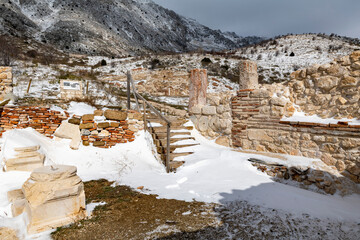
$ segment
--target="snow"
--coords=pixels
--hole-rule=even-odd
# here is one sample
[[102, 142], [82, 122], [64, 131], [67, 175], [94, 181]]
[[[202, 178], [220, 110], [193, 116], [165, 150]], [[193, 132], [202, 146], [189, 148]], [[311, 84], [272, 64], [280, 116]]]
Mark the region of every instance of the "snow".
[[77, 102], [71, 102], [69, 107], [67, 111], [71, 114], [69, 115], [78, 115], [93, 114], [96, 109], [96, 108], [89, 105], [85, 103]]
[[336, 124], [339, 122], [348, 122], [349, 125], [360, 125], [360, 120], [358, 119], [352, 119], [344, 118], [340, 119], [328, 118], [322, 118], [316, 115], [312, 115], [308, 116], [303, 112], [299, 111], [295, 111], [295, 113], [290, 117], [284, 117], [280, 120], [282, 121], [305, 122], [311, 123], [330, 124]]
[[[104, 149], [82, 146], [76, 151], [69, 149], [68, 140], [55, 140], [44, 137], [31, 128], [21, 130], [12, 130], [4, 134], [5, 143], [1, 147], [2, 151], [6, 153], [12, 144], [5, 144], [17, 140], [22, 144], [27, 144], [30, 139], [31, 143], [39, 144], [46, 157], [45, 165], [54, 164], [65, 164], [77, 166], [79, 176], [85, 181], [104, 178], [122, 184], [129, 185], [135, 189], [139, 186], [143, 186], [147, 189], [149, 194], [156, 194], [161, 198], [176, 199], [188, 201], [200, 201], [225, 204], [234, 201], [246, 201], [251, 204], [288, 212], [296, 215], [307, 214], [311, 216], [334, 221], [352, 221], [360, 224], [360, 196], [355, 194], [346, 197], [325, 195], [286, 185], [276, 182], [264, 173], [260, 172], [247, 161], [250, 157], [270, 162], [281, 162], [288, 165], [304, 164], [312, 167], [319, 160], [300, 157], [287, 156], [281, 160], [253, 153], [244, 153], [218, 145], [202, 136], [195, 130], [191, 130], [191, 136], [195, 138], [199, 145], [191, 147], [194, 153], [181, 158], [186, 161], [185, 165], [178, 169], [176, 173], [167, 174], [164, 166], [157, 161], [153, 154], [153, 145], [150, 134], [143, 131], [139, 132], [134, 142], [118, 145], [110, 149]], [[0, 226], [10, 226], [15, 229], [25, 225], [20, 218], [11, 218], [10, 204], [7, 199], [6, 195], [8, 191], [20, 188], [29, 176], [29, 172], [4, 172], [0, 171]], [[87, 205], [90, 211], [95, 205]], [[47, 232], [40, 237], [46, 237]]]
[[88, 217], [89, 216], [91, 216], [94, 209], [98, 206], [102, 206], [108, 204], [105, 202], [101, 202], [97, 203], [91, 203], [86, 205], [86, 209]]

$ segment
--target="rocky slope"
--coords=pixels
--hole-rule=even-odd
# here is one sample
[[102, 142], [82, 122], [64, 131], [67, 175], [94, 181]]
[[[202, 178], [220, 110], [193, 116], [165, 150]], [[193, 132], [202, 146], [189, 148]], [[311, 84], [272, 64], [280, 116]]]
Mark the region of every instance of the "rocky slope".
[[360, 49], [360, 44], [359, 39], [352, 39], [330, 35], [316, 34], [300, 34], [298, 35], [289, 35], [280, 37], [251, 46], [244, 47], [236, 51], [235, 55], [250, 59], [256, 61], [258, 65], [259, 76], [261, 81], [270, 83], [290, 80], [290, 73], [291, 73], [299, 69], [306, 68], [314, 64], [323, 64], [331, 62], [334, 58], [342, 57], [350, 54], [355, 50]]
[[108, 0], [104, 1], [88, 0], [0, 0], [0, 33], [21, 37], [36, 39], [37, 41], [53, 45], [60, 49], [75, 53], [99, 55], [109, 55], [116, 56], [140, 53], [165, 51], [174, 52], [180, 52], [200, 49], [211, 50], [233, 49], [249, 44], [258, 42], [261, 38], [254, 37], [242, 38], [232, 33], [225, 33], [213, 30], [190, 19], [185, 18], [148, 0]]

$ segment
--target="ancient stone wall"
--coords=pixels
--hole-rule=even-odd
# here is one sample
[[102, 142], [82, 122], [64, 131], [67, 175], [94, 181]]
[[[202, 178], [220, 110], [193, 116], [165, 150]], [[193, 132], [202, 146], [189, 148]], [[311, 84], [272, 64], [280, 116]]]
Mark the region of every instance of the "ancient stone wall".
[[293, 100], [304, 112], [311, 115], [316, 114], [321, 117], [330, 118], [328, 117], [343, 118], [341, 117], [351, 118], [360, 117], [360, 108], [359, 104], [360, 94], [360, 51], [356, 51], [349, 56], [334, 60], [333, 62], [323, 65], [314, 65], [306, 69], [299, 70], [291, 74], [292, 79], [289, 86]]
[[0, 101], [4, 100], [5, 95], [12, 92], [12, 68], [10, 67], [0, 67]]
[[240, 147], [244, 149], [253, 150], [264, 152], [270, 152], [309, 157], [312, 158], [319, 158], [328, 165], [335, 167], [346, 176], [360, 184], [360, 125], [350, 125], [346, 122], [339, 122], [336, 124], [326, 124], [299, 122], [291, 122], [281, 121], [282, 117], [293, 108], [285, 98], [273, 96], [273, 93], [265, 89], [251, 90], [239, 90], [237, 97], [233, 97], [231, 101], [232, 105], [233, 124], [232, 133], [232, 142], [234, 147]]
[[[232, 126], [230, 100], [232, 96], [233, 92], [223, 92], [221, 93], [215, 93], [207, 94], [207, 98], [205, 106], [199, 105], [192, 107], [189, 111], [190, 118], [194, 124], [196, 129], [203, 135], [211, 138], [222, 137], [222, 141], [228, 143], [222, 145], [230, 145], [230, 138]], [[225, 139], [228, 138], [228, 140]]]

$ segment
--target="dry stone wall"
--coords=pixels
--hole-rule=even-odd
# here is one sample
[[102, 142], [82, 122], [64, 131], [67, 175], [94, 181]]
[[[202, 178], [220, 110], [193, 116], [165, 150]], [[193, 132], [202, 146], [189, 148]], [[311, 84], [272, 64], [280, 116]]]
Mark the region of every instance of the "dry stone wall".
[[4, 97], [8, 94], [12, 92], [12, 68], [10, 67], [0, 67], [0, 101], [4, 100]]
[[330, 118], [328, 117], [343, 118], [341, 117], [352, 118], [359, 117], [360, 115], [359, 101], [360, 97], [360, 51], [355, 51], [350, 56], [346, 56], [324, 65], [314, 65], [308, 68], [297, 71], [291, 74], [292, 79], [289, 86], [293, 100], [303, 111], [310, 115], [316, 114], [321, 117]]
[[350, 125], [346, 122], [338, 122], [338, 124], [326, 124], [299, 122], [291, 122], [281, 121], [283, 115], [291, 111], [291, 104], [284, 98], [277, 97], [265, 89], [247, 89], [238, 91], [237, 96], [233, 97], [231, 101], [232, 105], [233, 124], [232, 131], [232, 142], [234, 147], [240, 147], [244, 149], [293, 155], [303, 156], [313, 158], [319, 158], [326, 164], [335, 168], [351, 179], [355, 182], [360, 183], [360, 126]]
[[196, 129], [201, 132], [202, 135], [212, 138], [220, 137], [219, 141], [224, 145], [230, 146], [230, 138], [232, 126], [230, 100], [232, 96], [233, 92], [225, 92], [221, 93], [215, 93], [207, 94], [206, 105], [197, 105], [189, 109], [190, 118], [194, 124]]

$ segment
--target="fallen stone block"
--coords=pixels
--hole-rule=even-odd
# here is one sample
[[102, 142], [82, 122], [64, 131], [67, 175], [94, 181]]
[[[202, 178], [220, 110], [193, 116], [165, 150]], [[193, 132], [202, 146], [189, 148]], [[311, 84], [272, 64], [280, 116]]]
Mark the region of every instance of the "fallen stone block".
[[22, 188], [25, 198], [25, 211], [27, 215], [29, 223], [27, 227], [29, 235], [69, 224], [86, 217], [84, 185], [82, 181], [77, 175], [77, 170], [75, 166], [55, 165], [53, 166], [47, 166], [34, 170], [27, 181], [23, 184]]
[[127, 113], [122, 111], [112, 110], [106, 110], [104, 113], [104, 117], [105, 115], [106, 119], [111, 120], [123, 121], [127, 119]]

